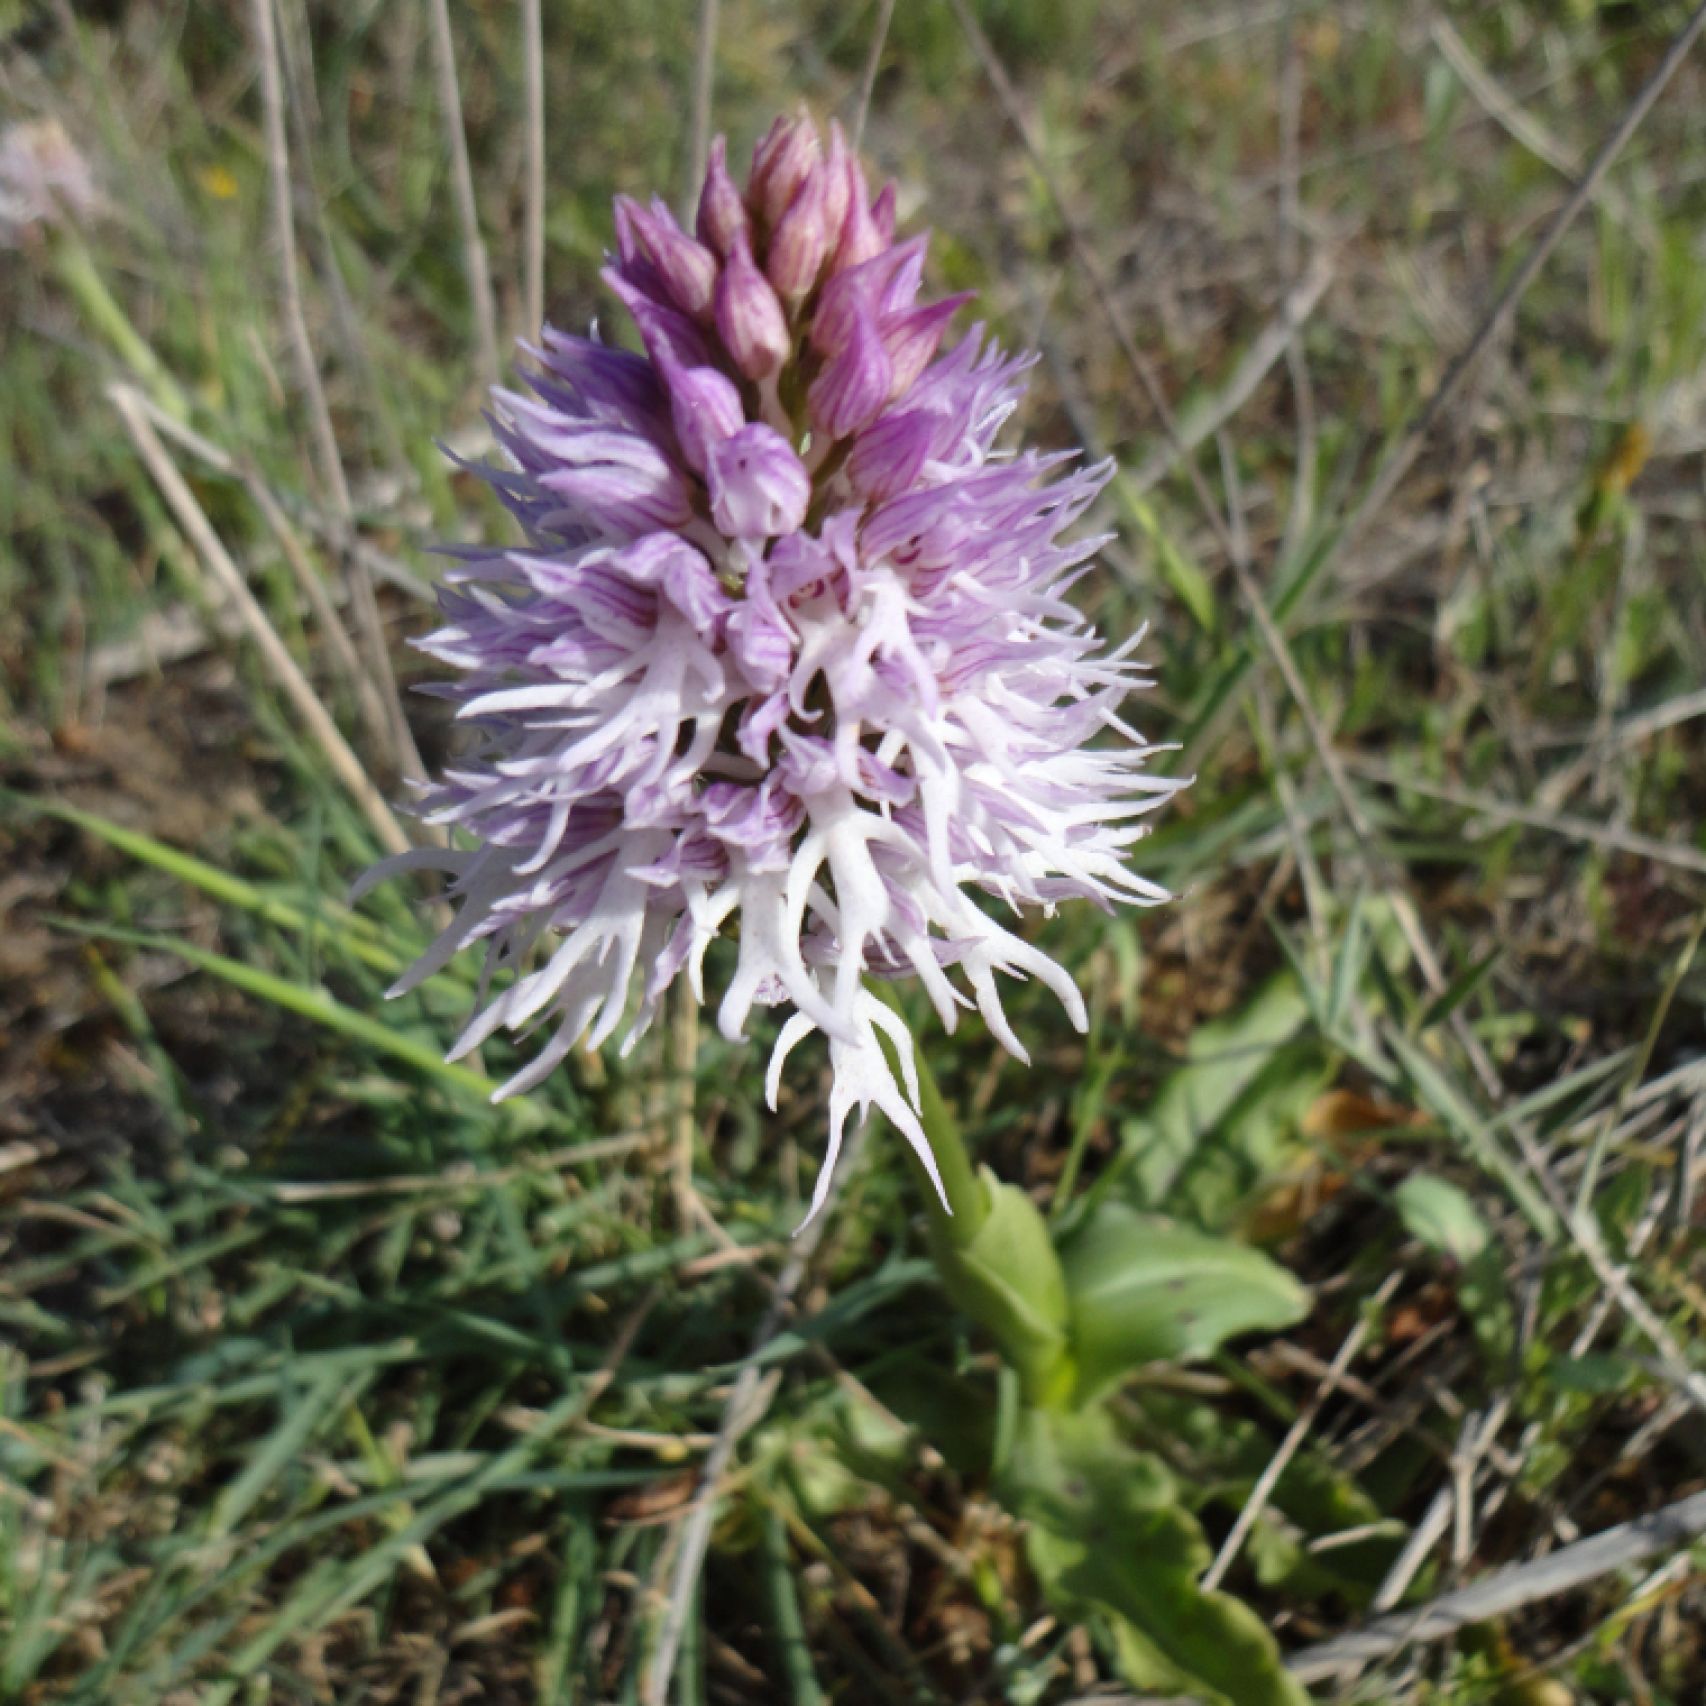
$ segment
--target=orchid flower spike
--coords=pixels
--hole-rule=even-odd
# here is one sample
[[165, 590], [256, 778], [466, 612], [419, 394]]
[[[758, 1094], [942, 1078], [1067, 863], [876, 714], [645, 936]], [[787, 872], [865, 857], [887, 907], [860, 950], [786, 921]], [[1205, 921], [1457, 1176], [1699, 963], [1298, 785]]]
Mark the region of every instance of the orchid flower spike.
[[578, 1044], [641, 1036], [678, 978], [706, 1001], [706, 952], [721, 934], [734, 937], [732, 962], [715, 995], [723, 1035], [742, 1039], [757, 1006], [785, 1009], [766, 1077], [772, 1109], [790, 1050], [822, 1031], [831, 1064], [828, 1141], [810, 1213], [821, 1207], [851, 1110], [880, 1107], [938, 1178], [920, 1115], [911, 1038], [872, 984], [915, 977], [948, 1031], [973, 1004], [1008, 1051], [1027, 1058], [1002, 1009], [1002, 977], [1042, 979], [1082, 1030], [1084, 1003], [1069, 973], [1014, 928], [1024, 911], [1071, 899], [1151, 905], [1169, 897], [1128, 862], [1148, 818], [1182, 783], [1150, 771], [1155, 752], [1119, 714], [1126, 695], [1146, 683], [1130, 642], [1111, 651], [1064, 594], [1105, 540], [1068, 537], [1110, 475], [1060, 455], [996, 449], [1034, 357], [1008, 357], [977, 326], [940, 353], [955, 303], [919, 304], [925, 240], [894, 241], [892, 191], [876, 197], [838, 132], [826, 147], [803, 117], [780, 120], [760, 144], [746, 189], [736, 188], [717, 143], [693, 236], [662, 205], [621, 204], [607, 282], [634, 318], [644, 355], [545, 327], [526, 395], [498, 391], [494, 422], [508, 464], [482, 471], [523, 529], [527, 543], [460, 549], [441, 596], [443, 627], [420, 644], [458, 677], [443, 688], [480, 744], [423, 791], [421, 814], [460, 842], [388, 859], [363, 881], [422, 867], [447, 871], [455, 918], [396, 988], [411, 989], [467, 945], [485, 944], [483, 994], [451, 1057], [503, 1030], [549, 1034], [500, 1097], [538, 1084]]
[[0, 249], [21, 249], [58, 223], [86, 218], [96, 211], [100, 200], [89, 163], [56, 120], [19, 120], [0, 130]]

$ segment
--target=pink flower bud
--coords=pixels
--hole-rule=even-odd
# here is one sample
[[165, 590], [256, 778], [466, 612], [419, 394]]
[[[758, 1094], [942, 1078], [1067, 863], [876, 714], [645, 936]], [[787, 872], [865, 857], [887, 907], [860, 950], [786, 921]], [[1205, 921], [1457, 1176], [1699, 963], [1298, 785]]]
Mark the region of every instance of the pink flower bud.
[[872, 310], [864, 298], [855, 298], [851, 332], [842, 350], [832, 357], [808, 390], [808, 406], [814, 425], [832, 440], [841, 439], [873, 421], [890, 399], [894, 367], [879, 335]]
[[749, 379], [760, 380], [776, 370], [789, 353], [791, 341], [783, 308], [774, 290], [756, 266], [744, 234], [736, 237], [717, 285], [714, 302], [715, 323], [723, 342], [739, 370]]
[[821, 147], [814, 124], [803, 114], [794, 120], [778, 119], [756, 148], [747, 188], [747, 204], [754, 215], [767, 229], [776, 227], [801, 185], [820, 163]]
[[725, 139], [719, 135], [711, 143], [707, 174], [698, 205], [696, 228], [699, 239], [719, 255], [727, 257], [737, 237], [749, 235], [750, 222], [743, 200], [727, 169]]
[[851, 199], [852, 187], [850, 170], [854, 157], [849, 149], [839, 123], [832, 121], [830, 128], [830, 143], [826, 158], [820, 172], [825, 184], [824, 222], [829, 235], [829, 246], [831, 250], [837, 245]]
[[949, 323], [960, 306], [972, 299], [975, 293], [965, 292], [905, 313], [882, 327], [882, 338], [894, 367], [892, 395], [897, 399], [910, 389], [934, 357]]
[[828, 170], [822, 166], [805, 178], [775, 229], [768, 246], [765, 269], [772, 284], [785, 300], [798, 303], [813, 287], [829, 247], [832, 230], [825, 216]]
[[836, 273], [824, 287], [811, 322], [810, 345], [825, 355], [837, 354], [851, 334], [856, 307], [862, 303], [873, 315], [890, 313], [909, 305], [921, 276], [924, 238], [918, 237], [899, 247], [886, 249], [856, 268]]
[[[710, 309], [718, 273], [717, 257], [706, 247], [680, 230], [665, 204], [658, 200], [649, 213], [624, 196], [617, 199], [618, 246], [624, 272], [642, 288], [649, 290], [654, 281], [677, 306], [694, 318], [706, 318]], [[642, 258], [652, 271], [649, 278], [637, 269]]]
[[623, 302], [633, 317], [650, 358], [661, 367], [668, 358], [685, 367], [710, 365], [712, 358], [707, 340], [695, 322], [676, 310], [658, 303], [617, 268], [609, 267], [601, 275], [606, 283]]
[[892, 243], [896, 224], [897, 187], [892, 180], [884, 186], [872, 206], [871, 212], [872, 222], [876, 228], [883, 243]]
[[847, 166], [848, 204], [839, 240], [832, 259], [831, 270], [838, 273], [863, 264], [881, 253], [888, 245], [890, 237], [884, 235], [874, 218], [868, 200], [868, 191], [863, 172], [856, 159], [850, 157]]

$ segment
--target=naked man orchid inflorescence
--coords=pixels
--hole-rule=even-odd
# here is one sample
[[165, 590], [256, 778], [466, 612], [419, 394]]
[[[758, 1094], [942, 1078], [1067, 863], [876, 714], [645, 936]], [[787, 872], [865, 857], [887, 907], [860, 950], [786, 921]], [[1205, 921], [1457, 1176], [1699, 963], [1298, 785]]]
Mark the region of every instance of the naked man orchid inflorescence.
[[16, 120], [0, 131], [0, 249], [20, 249], [39, 239], [45, 230], [63, 222], [88, 217], [98, 209], [101, 200], [88, 162], [56, 120]]
[[[1153, 904], [1168, 896], [1128, 863], [1146, 816], [1181, 784], [1148, 768], [1156, 750], [1120, 718], [1121, 701], [1144, 682], [1131, 642], [1112, 650], [1064, 596], [1104, 540], [1068, 537], [1109, 476], [1066, 455], [996, 448], [1034, 357], [1005, 355], [977, 326], [940, 353], [961, 297], [920, 303], [926, 238], [896, 239], [893, 186], [874, 198], [842, 134], [781, 118], [758, 144], [744, 191], [714, 145], [692, 234], [664, 206], [618, 199], [608, 285], [633, 319], [644, 354], [545, 327], [526, 381], [531, 394], [496, 391], [493, 426], [507, 463], [480, 469], [519, 523], [527, 543], [459, 549], [441, 595], [443, 626], [421, 645], [460, 676], [440, 687], [481, 741], [423, 792], [422, 814], [462, 843], [388, 859], [369, 879], [423, 866], [448, 871], [455, 918], [396, 988], [405, 991], [477, 942], [488, 954], [479, 1004], [451, 1057], [506, 1029], [550, 1034], [500, 1096], [537, 1085], [575, 1045], [641, 1035], [678, 979], [740, 1040], [759, 1006], [785, 1009], [766, 1078], [772, 1108], [789, 1051], [821, 1030], [832, 1066], [827, 1145], [810, 1212], [821, 1207], [851, 1109], [881, 1108], [941, 1185], [920, 1118], [911, 1036], [873, 983], [915, 977], [948, 1030], [973, 1003], [1006, 1049], [1027, 1058], [1002, 1009], [1001, 977], [1041, 978], [1083, 1028], [1083, 1000], [1069, 973], [1014, 928], [1025, 909], [1072, 899]], [[723, 934], [733, 941], [727, 978], [707, 996], [706, 950]]]

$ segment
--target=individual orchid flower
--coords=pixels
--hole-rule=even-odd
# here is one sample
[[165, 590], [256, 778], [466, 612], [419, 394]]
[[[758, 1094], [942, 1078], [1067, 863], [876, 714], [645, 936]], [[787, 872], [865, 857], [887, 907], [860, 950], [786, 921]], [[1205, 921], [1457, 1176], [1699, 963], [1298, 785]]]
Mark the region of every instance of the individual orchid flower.
[[[759, 1007], [785, 1009], [765, 1080], [773, 1109], [789, 1052], [821, 1031], [831, 1064], [828, 1142], [809, 1213], [822, 1207], [851, 1110], [882, 1109], [940, 1183], [922, 1123], [910, 1034], [874, 984], [916, 978], [948, 1031], [973, 1004], [1008, 1051], [1027, 1058], [1002, 1006], [1003, 978], [1040, 978], [1082, 1030], [1085, 1006], [1071, 975], [1016, 928], [1024, 911], [1072, 899], [1150, 905], [1169, 897], [1129, 863], [1147, 818], [1181, 783], [1149, 769], [1156, 750], [1120, 717], [1122, 700], [1145, 682], [1131, 641], [1111, 651], [1065, 596], [1104, 540], [1069, 536], [1110, 475], [1063, 455], [996, 448], [1034, 357], [1008, 357], [977, 327], [940, 352], [957, 300], [920, 304], [926, 240], [895, 241], [893, 189], [872, 200], [861, 166], [833, 126], [827, 149], [807, 119], [780, 118], [759, 144], [744, 193], [715, 145], [691, 234], [664, 204], [616, 203], [617, 251], [603, 277], [633, 318], [644, 354], [545, 327], [524, 394], [498, 390], [493, 425], [507, 463], [482, 470], [525, 533], [525, 544], [461, 548], [441, 594], [444, 625], [421, 646], [457, 676], [440, 688], [480, 744], [423, 791], [422, 815], [464, 842], [389, 859], [365, 880], [422, 867], [447, 871], [455, 918], [396, 988], [407, 991], [476, 942], [487, 951], [481, 995], [452, 1059], [502, 1030], [545, 1032], [544, 1045], [498, 1096], [535, 1086], [577, 1045], [640, 1037], [681, 978], [737, 1041]], [[707, 952], [720, 936], [733, 937], [732, 968], [708, 993]]]

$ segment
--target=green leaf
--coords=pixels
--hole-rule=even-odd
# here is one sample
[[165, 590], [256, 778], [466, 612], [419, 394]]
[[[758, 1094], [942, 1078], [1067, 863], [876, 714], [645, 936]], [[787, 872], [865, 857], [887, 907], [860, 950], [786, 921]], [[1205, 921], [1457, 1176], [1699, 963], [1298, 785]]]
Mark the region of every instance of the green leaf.
[[1310, 1017], [1310, 1005], [1297, 978], [1282, 972], [1269, 979], [1248, 1003], [1234, 1014], [1195, 1028], [1184, 1064], [1166, 1076], [1147, 1113], [1127, 1123], [1123, 1135], [1128, 1164], [1121, 1171], [1122, 1192], [1143, 1207], [1159, 1207], [1195, 1153], [1225, 1126], [1234, 1108], [1273, 1062], [1275, 1055], [1301, 1031]]
[[1074, 1412], [1026, 1410], [997, 1488], [1007, 1508], [1026, 1522], [1027, 1556], [1051, 1602], [1062, 1616], [1095, 1618], [1106, 1628], [1122, 1675], [1134, 1688], [1161, 1693], [1188, 1693], [1218, 1706], [1308, 1706], [1308, 1696], [1284, 1670], [1276, 1644], [1263, 1621], [1237, 1598], [1198, 1585], [1212, 1553], [1194, 1517], [1182, 1507], [1174, 1480], [1157, 1457], [1133, 1450], [1120, 1440], [1105, 1409]]
[[1067, 1339], [1068, 1307], [1065, 1279], [1043, 1215], [1019, 1187], [1002, 1183], [989, 1168], [982, 1168], [980, 1178], [988, 1210], [974, 1237], [959, 1245], [932, 1223], [933, 1252], [946, 1289], [954, 1303], [995, 1337], [1007, 1361], [1017, 1370], [1028, 1398], [1036, 1402], [1056, 1391], [1069, 1373], [1064, 1367]]
[[1480, 988], [1505, 952], [1505, 943], [1496, 943], [1484, 956], [1472, 962], [1425, 1008], [1416, 1026], [1417, 1033], [1423, 1033], [1446, 1020]]
[[1627, 1359], [1611, 1354], [1593, 1353], [1576, 1356], [1559, 1353], [1549, 1356], [1542, 1368], [1543, 1377], [1552, 1386], [1561, 1391], [1601, 1396], [1625, 1391], [1631, 1387], [1641, 1372], [1638, 1365]]
[[1451, 1182], [1429, 1173], [1414, 1173], [1398, 1186], [1394, 1199], [1405, 1228], [1431, 1249], [1461, 1264], [1468, 1264], [1487, 1246], [1489, 1235], [1487, 1226], [1467, 1194]]
[[1064, 1246], [1062, 1257], [1071, 1309], [1072, 1348], [1078, 1367], [1077, 1398], [1086, 1401], [1144, 1362], [1183, 1361], [1210, 1355], [1226, 1340], [1244, 1332], [1282, 1329], [1308, 1313], [1310, 1296], [1293, 1275], [1254, 1248], [1139, 1213], [1124, 1204], [1110, 1201], [1099, 1206]]

